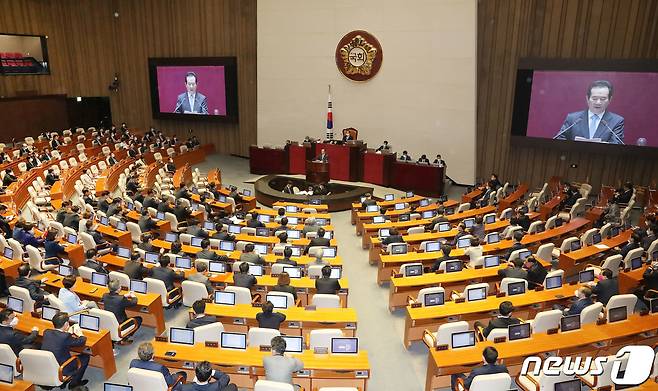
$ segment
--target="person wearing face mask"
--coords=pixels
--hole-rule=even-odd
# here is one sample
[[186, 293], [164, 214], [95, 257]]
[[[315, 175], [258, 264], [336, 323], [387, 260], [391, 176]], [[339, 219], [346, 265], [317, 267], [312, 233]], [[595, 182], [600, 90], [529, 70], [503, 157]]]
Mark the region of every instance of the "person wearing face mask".
[[657, 239], [656, 234], [656, 230], [658, 227], [652, 224], [649, 224], [647, 229], [646, 232], [646, 236], [643, 237], [641, 242], [641, 246], [646, 250], [648, 250], [651, 243]]
[[38, 328], [33, 326], [31, 333], [27, 335], [24, 334], [15, 330], [19, 320], [15, 313], [11, 309], [5, 308], [0, 313], [0, 344], [6, 344], [10, 346], [14, 353], [18, 356], [21, 350], [28, 348], [28, 349], [35, 348], [33, 345], [38, 336]]

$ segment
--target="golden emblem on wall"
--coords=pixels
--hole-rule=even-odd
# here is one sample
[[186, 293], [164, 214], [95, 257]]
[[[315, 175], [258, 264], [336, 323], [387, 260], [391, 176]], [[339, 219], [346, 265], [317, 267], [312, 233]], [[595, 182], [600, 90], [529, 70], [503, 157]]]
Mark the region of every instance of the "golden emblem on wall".
[[356, 81], [365, 81], [375, 76], [381, 66], [383, 56], [381, 46], [375, 37], [365, 31], [357, 30], [349, 33], [341, 39], [336, 50], [336, 63], [341, 73], [350, 79]]

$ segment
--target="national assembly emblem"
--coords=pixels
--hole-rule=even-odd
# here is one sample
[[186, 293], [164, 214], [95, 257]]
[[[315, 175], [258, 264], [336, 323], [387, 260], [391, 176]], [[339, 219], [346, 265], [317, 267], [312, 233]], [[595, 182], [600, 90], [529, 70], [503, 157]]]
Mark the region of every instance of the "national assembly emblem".
[[366, 81], [375, 76], [380, 69], [383, 57], [382, 49], [377, 39], [366, 31], [356, 30], [345, 35], [340, 41], [336, 49], [335, 58], [338, 69], [345, 76], [351, 80], [356, 81]]

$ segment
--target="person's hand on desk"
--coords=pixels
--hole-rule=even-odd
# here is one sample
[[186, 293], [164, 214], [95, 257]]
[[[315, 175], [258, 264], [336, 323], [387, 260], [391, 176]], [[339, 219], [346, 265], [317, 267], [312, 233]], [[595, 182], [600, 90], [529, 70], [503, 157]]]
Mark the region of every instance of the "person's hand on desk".
[[33, 332], [38, 332], [39, 330], [39, 328], [35, 326], [33, 326], [31, 330]]

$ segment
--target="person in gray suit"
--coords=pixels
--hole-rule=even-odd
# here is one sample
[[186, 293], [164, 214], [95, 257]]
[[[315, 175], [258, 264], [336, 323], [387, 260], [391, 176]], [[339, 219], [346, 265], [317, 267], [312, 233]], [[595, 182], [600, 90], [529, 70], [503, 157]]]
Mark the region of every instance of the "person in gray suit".
[[212, 284], [206, 274], [207, 268], [206, 264], [202, 262], [197, 261], [195, 265], [196, 273], [190, 274], [187, 278], [187, 280], [204, 284], [206, 287], [208, 294], [212, 293], [214, 289]]
[[249, 243], [245, 245], [244, 250], [240, 256], [239, 260], [242, 262], [246, 262], [258, 265], [264, 265], [265, 263], [263, 259], [259, 254], [255, 253], [255, 247], [253, 243]]
[[[302, 361], [295, 357], [285, 356], [286, 342], [282, 337], [278, 336], [273, 338], [271, 342], [272, 354], [271, 356], [265, 356], [263, 359], [263, 364], [265, 372], [266, 380], [290, 384], [292, 384], [292, 374], [303, 369], [304, 365]], [[296, 390], [300, 389], [299, 385], [295, 385]]]
[[598, 80], [590, 83], [587, 93], [587, 97], [588, 110], [569, 113], [566, 117], [564, 122], [560, 130], [553, 139], [568, 140], [575, 140], [576, 137], [587, 140], [598, 139], [603, 142], [613, 144], [624, 144], [624, 117], [606, 110], [611, 100], [613, 93], [613, 86], [609, 81], [603, 80]]
[[207, 97], [197, 92], [198, 80], [197, 75], [193, 72], [188, 72], [185, 77], [186, 92], [178, 96], [174, 113], [197, 114], [203, 114], [207, 115], [209, 114], [208, 110]]

